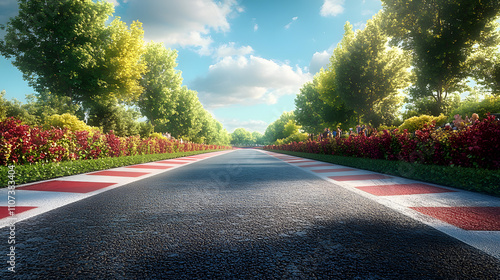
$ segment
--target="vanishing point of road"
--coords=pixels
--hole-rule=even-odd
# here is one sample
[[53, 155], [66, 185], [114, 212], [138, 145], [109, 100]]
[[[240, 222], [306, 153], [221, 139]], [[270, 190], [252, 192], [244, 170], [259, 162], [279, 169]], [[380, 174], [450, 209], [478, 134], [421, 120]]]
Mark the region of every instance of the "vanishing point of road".
[[[116, 188], [17, 223], [16, 227], [17, 245], [16, 274], [5, 270], [0, 271], [0, 279], [305, 279], [500, 279], [500, 261], [431, 227], [367, 198], [299, 169], [265, 153], [254, 150], [237, 150], [178, 168]], [[8, 228], [2, 228], [1, 233], [5, 238], [8, 234]], [[7, 246], [3, 246], [1, 251], [5, 257]]]

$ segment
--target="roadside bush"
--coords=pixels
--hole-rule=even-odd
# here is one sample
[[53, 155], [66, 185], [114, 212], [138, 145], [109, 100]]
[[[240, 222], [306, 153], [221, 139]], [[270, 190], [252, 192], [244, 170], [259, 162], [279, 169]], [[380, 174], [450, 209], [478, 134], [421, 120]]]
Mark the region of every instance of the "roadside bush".
[[0, 165], [17, 164], [28, 164], [56, 162], [84, 159], [96, 159], [101, 158], [179, 152], [228, 149], [232, 147], [189, 143], [183, 144], [176, 140], [153, 138], [140, 138], [139, 136], [119, 137], [112, 132], [104, 134], [99, 131], [71, 131], [68, 127], [44, 129], [40, 127], [33, 127], [21, 124], [21, 121], [13, 118], [8, 118], [0, 123]]
[[86, 131], [90, 132], [97, 129], [86, 124], [75, 116], [67, 113], [61, 115], [55, 114], [47, 117], [44, 125], [44, 129], [49, 129], [52, 127], [62, 129], [67, 129], [71, 131]]
[[321, 142], [314, 141], [300, 142], [294, 142], [289, 144], [265, 146], [265, 149], [333, 155], [352, 157], [390, 160], [424, 164], [450, 165], [466, 167], [476, 167], [486, 169], [500, 169], [500, 121], [489, 115], [488, 118], [478, 121], [474, 124], [458, 131], [442, 129], [435, 130], [433, 125], [424, 125], [423, 129], [415, 131], [414, 135], [408, 131], [388, 130], [367, 137], [362, 134], [358, 136], [351, 135], [346, 139], [342, 138], [328, 139]]
[[417, 117], [413, 117], [406, 120], [403, 123], [399, 128], [401, 130], [407, 130], [410, 132], [415, 132], [415, 131], [423, 129], [426, 125], [430, 125], [435, 124], [433, 125], [439, 126], [443, 125], [446, 121], [447, 117], [442, 114], [441, 115], [437, 117], [426, 115], [422, 115]]

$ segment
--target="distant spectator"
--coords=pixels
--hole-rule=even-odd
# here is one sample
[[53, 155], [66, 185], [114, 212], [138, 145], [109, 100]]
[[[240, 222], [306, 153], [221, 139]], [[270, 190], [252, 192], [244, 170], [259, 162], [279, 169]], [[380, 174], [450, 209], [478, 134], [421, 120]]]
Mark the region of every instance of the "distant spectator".
[[328, 128], [325, 128], [322, 137], [323, 135], [323, 140], [328, 138], [328, 130], [329, 132]]

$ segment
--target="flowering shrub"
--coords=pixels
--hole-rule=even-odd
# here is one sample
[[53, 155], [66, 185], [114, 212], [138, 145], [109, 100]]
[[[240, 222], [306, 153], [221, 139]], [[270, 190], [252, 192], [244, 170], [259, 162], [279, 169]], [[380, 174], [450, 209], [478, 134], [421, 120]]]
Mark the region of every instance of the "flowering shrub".
[[89, 131], [85, 130], [79, 131], [72, 131], [67, 128], [54, 128], [46, 129], [21, 124], [21, 121], [9, 117], [0, 123], [0, 165], [17, 164], [28, 164], [54, 162], [83, 159], [96, 159], [100, 158], [152, 154], [195, 151], [224, 149], [228, 149], [232, 147], [189, 143], [181, 143], [176, 140], [171, 140], [154, 137], [142, 139], [138, 136], [122, 137], [115, 136], [112, 131], [108, 134], [104, 134], [96, 130]]
[[347, 138], [328, 139], [321, 141], [294, 142], [284, 145], [272, 145], [264, 147], [264, 149], [280, 150], [321, 154], [327, 154], [343, 156], [406, 161], [426, 164], [453, 165], [465, 167], [476, 167], [488, 169], [500, 169], [500, 121], [495, 120], [494, 116], [488, 116], [483, 120], [478, 121], [462, 130], [457, 131], [442, 129], [435, 130], [434, 125], [423, 125], [423, 128], [412, 134], [406, 130], [402, 131], [395, 130], [391, 131], [385, 130], [367, 137], [362, 134], [358, 136], [351, 135]]

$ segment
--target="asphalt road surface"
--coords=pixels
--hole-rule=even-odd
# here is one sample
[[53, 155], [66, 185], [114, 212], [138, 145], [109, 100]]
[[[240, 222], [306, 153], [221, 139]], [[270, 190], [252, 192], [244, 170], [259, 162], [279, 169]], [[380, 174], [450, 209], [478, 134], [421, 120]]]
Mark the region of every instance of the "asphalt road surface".
[[[397, 212], [258, 151], [252, 150], [239, 150], [234, 152], [211, 158], [120, 187], [57, 209], [16, 224], [16, 274], [9, 272], [5, 263], [0, 275], [1, 279], [442, 279], [500, 279], [500, 261], [476, 249]], [[8, 228], [2, 228], [1, 233], [5, 240], [1, 253], [4, 257], [8, 253], [7, 244]]]

